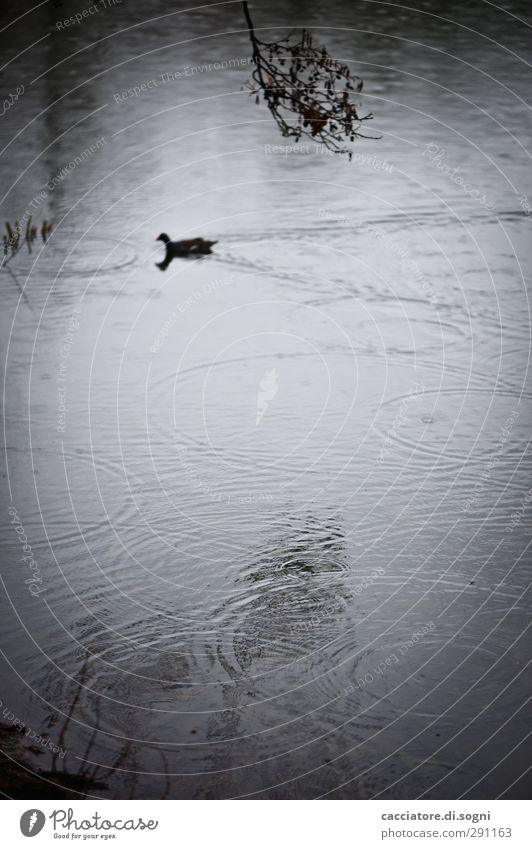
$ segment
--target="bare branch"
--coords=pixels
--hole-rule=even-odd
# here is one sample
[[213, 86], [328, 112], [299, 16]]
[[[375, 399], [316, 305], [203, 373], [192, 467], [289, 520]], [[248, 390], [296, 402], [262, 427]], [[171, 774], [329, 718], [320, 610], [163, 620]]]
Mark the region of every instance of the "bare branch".
[[302, 30], [299, 36], [293, 31], [284, 39], [274, 42], [263, 42], [256, 36], [246, 0], [243, 6], [252, 46], [252, 55], [255, 66], [247, 86], [258, 104], [262, 95], [283, 136], [294, 138], [297, 142], [303, 135], [317, 140], [334, 153], [347, 154], [350, 160], [353, 152], [345, 145], [357, 138], [376, 138], [360, 132], [363, 122], [373, 119], [372, 113], [361, 116], [351, 98], [353, 92], [360, 93], [364, 83], [359, 77], [351, 75], [349, 67], [331, 58], [324, 46], [315, 47], [310, 32]]

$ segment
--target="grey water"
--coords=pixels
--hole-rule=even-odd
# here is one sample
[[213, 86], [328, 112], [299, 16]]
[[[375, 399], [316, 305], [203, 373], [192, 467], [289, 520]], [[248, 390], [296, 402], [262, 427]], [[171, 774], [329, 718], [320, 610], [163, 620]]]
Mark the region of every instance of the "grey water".
[[[364, 79], [362, 106], [376, 115], [367, 128], [376, 139], [356, 141], [353, 160], [329, 154], [312, 141], [288, 151], [267, 109], [248, 95], [250, 47], [240, 3], [112, 4], [79, 22], [58, 26], [84, 4], [21, 5], [8, 0], [2, 10], [2, 95], [25, 89], [0, 118], [2, 223], [31, 214], [55, 223], [51, 239], [19, 254], [0, 272], [4, 427], [2, 540], [1, 709], [67, 751], [51, 768], [50, 752], [26, 751], [34, 770], [61, 770], [94, 778], [80, 793], [103, 798], [523, 798], [529, 790], [530, 640], [531, 393], [529, 384], [531, 251], [530, 7], [519, 0], [495, 4], [413, 0], [411, 4], [278, 1], [252, 5], [254, 22], [265, 40], [304, 26]], [[174, 263], [162, 274], [160, 233], [219, 240], [211, 257]], [[62, 794], [55, 773], [42, 780], [50, 793]]]

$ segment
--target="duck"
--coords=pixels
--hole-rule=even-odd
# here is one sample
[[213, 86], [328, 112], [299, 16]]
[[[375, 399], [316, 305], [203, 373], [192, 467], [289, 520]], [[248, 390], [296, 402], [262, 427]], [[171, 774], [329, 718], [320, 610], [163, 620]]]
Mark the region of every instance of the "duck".
[[161, 270], [165, 270], [173, 259], [177, 257], [187, 257], [211, 254], [213, 245], [217, 244], [217, 241], [206, 240], [200, 237], [176, 241], [172, 241], [166, 233], [162, 233], [157, 237], [156, 241], [162, 241], [166, 248], [166, 254], [164, 260], [156, 264]]

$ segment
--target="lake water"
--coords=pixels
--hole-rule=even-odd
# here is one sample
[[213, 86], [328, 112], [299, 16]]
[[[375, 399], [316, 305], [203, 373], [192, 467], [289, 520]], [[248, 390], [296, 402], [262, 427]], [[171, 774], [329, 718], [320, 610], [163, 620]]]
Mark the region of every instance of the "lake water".
[[[530, 123], [530, 10], [528, 5], [415, 1], [411, 8], [376, 2], [272, 2], [252, 8], [263, 38], [279, 37], [303, 25], [365, 80], [363, 104], [376, 115], [370, 130], [381, 139], [357, 141], [352, 163], [308, 141], [308, 150], [287, 151], [267, 109], [242, 89], [250, 73], [250, 48], [240, 4], [134, 4], [123, 1], [68, 27], [57, 25], [83, 5], [41, 6], [3, 31], [5, 96], [22, 84], [25, 91], [0, 119], [3, 222], [31, 212], [56, 224], [51, 239], [14, 258], [2, 275], [5, 439], [4, 500], [0, 529], [3, 552], [2, 707], [67, 751], [63, 758], [27, 753], [35, 767], [84, 775], [90, 796], [154, 798], [519, 798], [527, 794], [530, 673], [529, 663], [530, 421]], [[176, 239], [197, 236], [218, 240], [213, 255], [196, 261], [176, 260], [161, 274], [161, 230]], [[31, 571], [14, 528], [21, 524], [39, 572]], [[3, 12], [6, 25], [29, 7], [8, 0]]]

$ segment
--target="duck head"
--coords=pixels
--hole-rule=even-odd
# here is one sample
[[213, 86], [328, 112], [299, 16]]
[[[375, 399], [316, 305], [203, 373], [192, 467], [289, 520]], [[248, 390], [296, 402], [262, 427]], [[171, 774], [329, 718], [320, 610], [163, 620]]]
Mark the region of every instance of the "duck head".
[[157, 238], [156, 241], [161, 241], [165, 244], [167, 244], [171, 241], [169, 236], [165, 233], [161, 233]]

